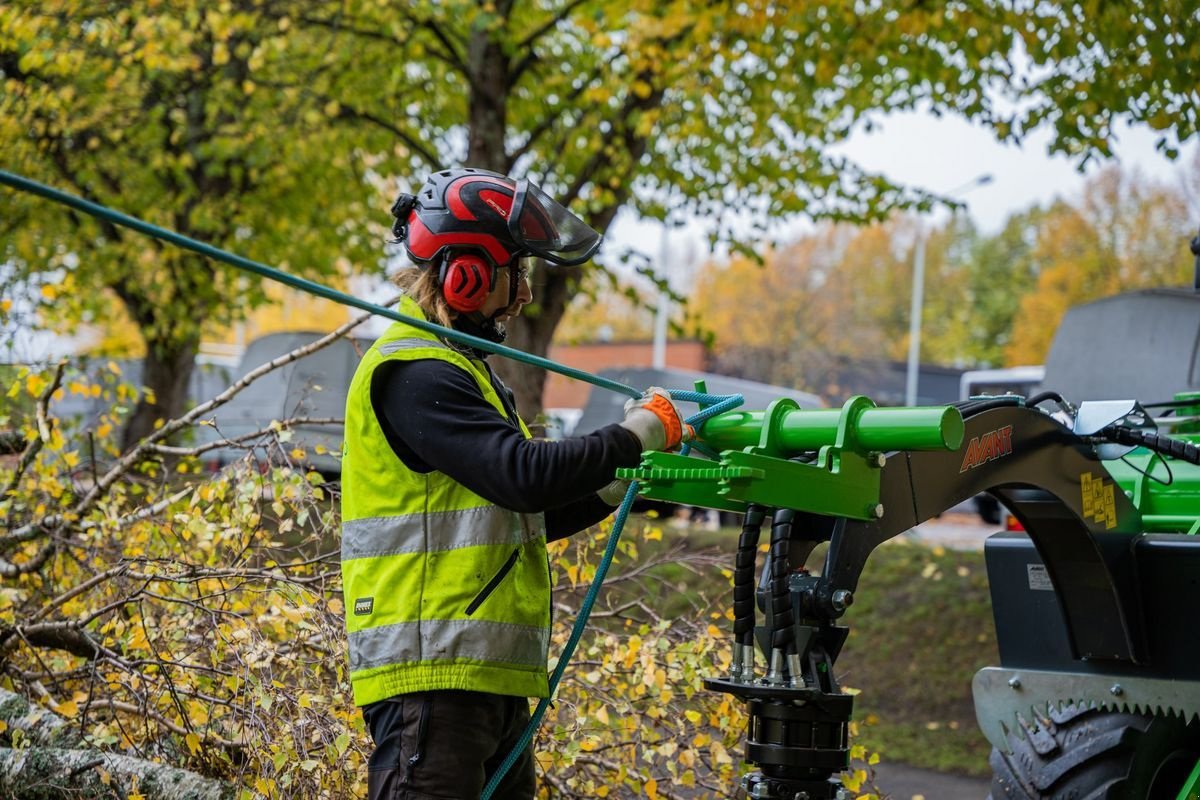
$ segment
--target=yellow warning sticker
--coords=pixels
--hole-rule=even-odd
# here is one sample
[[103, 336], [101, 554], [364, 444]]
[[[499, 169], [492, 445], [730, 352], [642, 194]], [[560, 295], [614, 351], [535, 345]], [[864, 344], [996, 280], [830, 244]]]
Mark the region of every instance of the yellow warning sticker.
[[1081, 474], [1082, 509], [1084, 518], [1093, 520], [1098, 523], [1103, 523], [1108, 530], [1116, 527], [1115, 494], [1115, 488], [1113, 483], [1089, 472]]

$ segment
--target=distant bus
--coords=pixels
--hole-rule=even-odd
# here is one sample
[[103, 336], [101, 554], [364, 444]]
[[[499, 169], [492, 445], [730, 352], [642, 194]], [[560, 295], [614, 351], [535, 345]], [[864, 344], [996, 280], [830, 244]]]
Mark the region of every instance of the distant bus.
[[960, 401], [981, 395], [1001, 395], [1010, 393], [1027, 396], [1032, 389], [1042, 383], [1045, 375], [1045, 366], [1021, 366], [1008, 368], [973, 370], [964, 372], [960, 379]]

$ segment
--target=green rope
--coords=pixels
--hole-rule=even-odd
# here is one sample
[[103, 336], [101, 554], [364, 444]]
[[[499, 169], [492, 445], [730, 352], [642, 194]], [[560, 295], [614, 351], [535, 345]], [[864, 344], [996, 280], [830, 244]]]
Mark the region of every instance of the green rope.
[[62, 191], [4, 170], [0, 170], [0, 183], [62, 204], [97, 218], [176, 245], [182, 248], [309, 293], [410, 325], [426, 332], [491, 353], [554, 372], [635, 398], [641, 397], [642, 392], [627, 385], [427, 321], [411, 317], [243, 257]]
[[[98, 218], [174, 244], [180, 247], [285, 284], [309, 293], [393, 319], [442, 337], [521, 362], [536, 366], [635, 398], [641, 397], [641, 392], [629, 386], [419, 319], [410, 317], [234, 254], [6, 171], [0, 169], [0, 183], [55, 201]], [[581, 636], [613, 556], [636, 492], [634, 482], [622, 503], [599, 568], [572, 631], [571, 636], [551, 679], [551, 695], [557, 686]], [[500, 780], [528, 745], [538, 726], [549, 700], [543, 700], [532, 717], [521, 742], [510, 753], [485, 789], [483, 799], [490, 798]], [[678, 399], [712, 405], [688, 421], [698, 425], [705, 418], [741, 402], [741, 396], [718, 397], [692, 392], [672, 392]]]

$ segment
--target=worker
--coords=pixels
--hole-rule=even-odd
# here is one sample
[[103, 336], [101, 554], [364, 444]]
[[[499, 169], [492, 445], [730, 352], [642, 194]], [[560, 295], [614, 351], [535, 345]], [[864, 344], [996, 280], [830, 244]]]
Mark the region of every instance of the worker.
[[[487, 782], [517, 743], [530, 719], [529, 698], [548, 697], [547, 661], [550, 632], [550, 581], [546, 545], [608, 517], [621, 500], [626, 484], [614, 480], [616, 468], [638, 464], [642, 450], [673, 450], [685, 435], [681, 416], [666, 393], [658, 389], [626, 404], [625, 420], [580, 437], [555, 442], [534, 440], [484, 352], [397, 321], [366, 351], [348, 391], [342, 471], [342, 559], [352, 687], [375, 745], [368, 764], [368, 798], [479, 798]], [[417, 267], [400, 271], [400, 313], [500, 343], [506, 324], [532, 300], [526, 259], [567, 267], [587, 261], [599, 247], [600, 236], [532, 183], [477, 169], [451, 169], [431, 175], [417, 195], [402, 194], [393, 208], [394, 232]], [[527, 746], [493, 794], [497, 800], [528, 800], [536, 794], [532, 749]]]

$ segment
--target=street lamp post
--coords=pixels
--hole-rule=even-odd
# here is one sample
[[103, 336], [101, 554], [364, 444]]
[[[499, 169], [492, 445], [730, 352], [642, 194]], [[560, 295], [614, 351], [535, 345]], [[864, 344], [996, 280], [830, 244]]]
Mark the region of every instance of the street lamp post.
[[[917, 223], [913, 270], [913, 286], [911, 299], [909, 343], [907, 362], [905, 392], [905, 405], [911, 407], [917, 405], [917, 398], [920, 351], [920, 341], [923, 307], [923, 299], [925, 278], [926, 234], [922, 220], [918, 216]], [[982, 174], [960, 187], [948, 193], [948, 196], [965, 193], [977, 187], [991, 183], [993, 179], [992, 174]]]
[[905, 393], [905, 406], [912, 407], [917, 404], [920, 337], [922, 321], [926, 241], [923, 223], [918, 216], [913, 271], [913, 287], [911, 295], [909, 346], [907, 361]]

